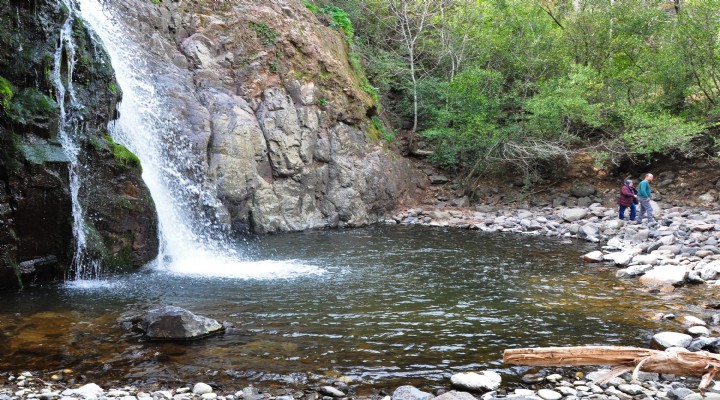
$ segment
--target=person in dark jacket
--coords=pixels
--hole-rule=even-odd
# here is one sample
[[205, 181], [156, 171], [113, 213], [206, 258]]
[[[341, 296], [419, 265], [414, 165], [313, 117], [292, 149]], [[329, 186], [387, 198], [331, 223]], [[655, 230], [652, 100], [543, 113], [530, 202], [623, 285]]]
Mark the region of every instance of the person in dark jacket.
[[629, 221], [634, 221], [636, 216], [636, 208], [637, 196], [633, 181], [627, 179], [621, 189], [620, 195], [617, 202], [619, 206], [619, 219], [624, 221], [625, 210], [630, 206], [630, 212]]

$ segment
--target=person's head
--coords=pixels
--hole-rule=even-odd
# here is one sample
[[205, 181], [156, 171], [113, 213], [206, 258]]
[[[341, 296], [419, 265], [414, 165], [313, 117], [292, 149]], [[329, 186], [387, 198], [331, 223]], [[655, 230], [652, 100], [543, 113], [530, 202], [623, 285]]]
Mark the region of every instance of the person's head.
[[626, 180], [625, 183], [626, 186], [633, 186], [634, 182], [631, 180]]
[[645, 180], [649, 182], [653, 180], [654, 177], [652, 173], [648, 173], [647, 175], [646, 173]]

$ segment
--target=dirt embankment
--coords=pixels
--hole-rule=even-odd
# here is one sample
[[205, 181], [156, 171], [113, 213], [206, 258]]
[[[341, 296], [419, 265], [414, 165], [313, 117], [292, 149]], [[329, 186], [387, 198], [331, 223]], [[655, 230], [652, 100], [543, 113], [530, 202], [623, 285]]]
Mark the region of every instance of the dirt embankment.
[[655, 177], [652, 183], [653, 198], [664, 208], [676, 206], [717, 209], [720, 202], [720, 161], [711, 159], [679, 160], [660, 160], [648, 165], [627, 169], [611, 171], [597, 169], [594, 165], [592, 158], [586, 155], [578, 155], [572, 161], [565, 172], [552, 179], [547, 179], [537, 183], [531, 188], [524, 188], [521, 177], [511, 176], [484, 176], [478, 179], [472, 190], [465, 185], [463, 177], [435, 168], [423, 158], [413, 158], [418, 168], [427, 175], [429, 184], [419, 195], [403, 204], [403, 208], [419, 207], [445, 209], [473, 208], [478, 205], [514, 206], [519, 208], [556, 206], [560, 205], [573, 206], [573, 202], [566, 202], [565, 199], [572, 198], [573, 187], [579, 185], [591, 185], [597, 190], [590, 198], [593, 202], [598, 201], [604, 206], [613, 208], [624, 179], [633, 179], [637, 184], [649, 171]]

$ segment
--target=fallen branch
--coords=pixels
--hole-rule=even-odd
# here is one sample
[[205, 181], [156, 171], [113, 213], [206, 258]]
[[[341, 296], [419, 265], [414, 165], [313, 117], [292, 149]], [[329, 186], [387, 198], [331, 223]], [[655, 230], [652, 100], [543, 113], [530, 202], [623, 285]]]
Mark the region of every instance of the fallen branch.
[[598, 379], [596, 383], [604, 383], [626, 372], [633, 372], [633, 380], [637, 379], [639, 371], [678, 375], [703, 376], [699, 387], [702, 391], [709, 385], [720, 370], [720, 355], [703, 351], [693, 352], [667, 352], [649, 349], [631, 347], [611, 346], [581, 346], [577, 347], [560, 347], [509, 349], [504, 351], [503, 360], [507, 364], [534, 366], [578, 366], [601, 365], [616, 366], [611, 371]]

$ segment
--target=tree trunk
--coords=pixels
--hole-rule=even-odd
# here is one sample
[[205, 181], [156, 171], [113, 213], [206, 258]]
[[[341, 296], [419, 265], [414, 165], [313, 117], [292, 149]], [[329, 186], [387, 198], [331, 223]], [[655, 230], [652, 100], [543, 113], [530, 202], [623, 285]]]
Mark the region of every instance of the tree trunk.
[[607, 381], [626, 372], [634, 371], [632, 378], [636, 378], [639, 371], [643, 371], [667, 374], [699, 376], [703, 377], [700, 388], [704, 389], [712, 380], [716, 373], [720, 372], [720, 355], [703, 351], [695, 352], [667, 352], [649, 349], [631, 347], [611, 346], [580, 346], [578, 347], [559, 347], [537, 348], [509, 349], [504, 352], [503, 361], [509, 364], [535, 366], [561, 366], [602, 365], [617, 366], [614, 370], [605, 376], [601, 377], [599, 381]]

